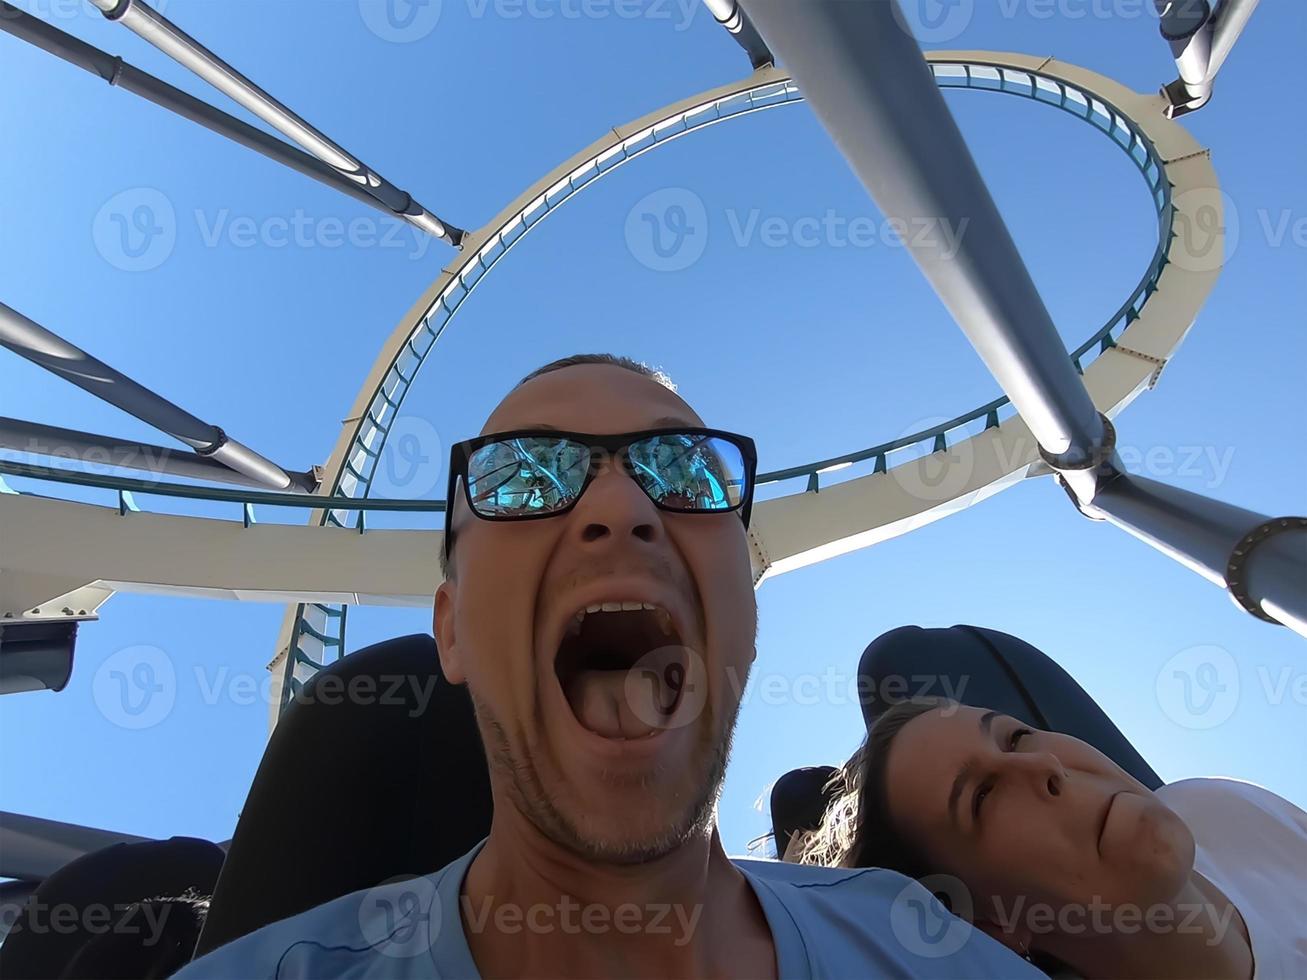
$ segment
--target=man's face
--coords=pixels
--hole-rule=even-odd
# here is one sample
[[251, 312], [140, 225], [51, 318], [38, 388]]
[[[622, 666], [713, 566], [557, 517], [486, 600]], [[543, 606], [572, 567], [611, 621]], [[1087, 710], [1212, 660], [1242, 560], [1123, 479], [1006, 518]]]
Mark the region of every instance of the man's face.
[[[926, 852], [936, 866], [960, 878], [982, 904], [1002, 900], [1009, 909], [1038, 902], [1082, 908], [1095, 901], [1117, 906], [1126, 903], [1143, 907], [1173, 900], [1193, 867], [1194, 843], [1188, 828], [1153, 793], [1093, 747], [1074, 737], [1032, 728], [1011, 717], [967, 705], [930, 711], [908, 722], [892, 742], [886, 770], [891, 820]], [[976, 912], [992, 919], [994, 909], [987, 905]]]
[[[496, 806], [512, 805], [550, 839], [589, 859], [631, 864], [665, 854], [708, 823], [722, 777], [740, 696], [754, 655], [756, 610], [746, 532], [738, 514], [678, 514], [659, 510], [616, 461], [604, 460], [573, 510], [557, 517], [508, 523], [482, 521], [468, 510], [461, 485], [450, 517], [455, 539], [450, 579], [436, 593], [436, 629], [444, 670], [451, 681], [468, 683], [491, 766]], [[483, 433], [542, 427], [603, 434], [705, 424], [674, 392], [629, 370], [609, 365], [580, 365], [545, 374], [512, 391], [486, 422]]]

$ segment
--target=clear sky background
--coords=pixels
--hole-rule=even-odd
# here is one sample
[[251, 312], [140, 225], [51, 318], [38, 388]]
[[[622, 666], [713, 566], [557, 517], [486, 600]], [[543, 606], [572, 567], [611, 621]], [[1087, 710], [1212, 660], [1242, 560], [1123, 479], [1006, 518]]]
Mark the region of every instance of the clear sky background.
[[[803, 105], [719, 125], [640, 159], [590, 188], [525, 239], [465, 307], [420, 376], [383, 470], [385, 494], [438, 496], [448, 444], [471, 435], [515, 379], [553, 357], [598, 348], [661, 364], [710, 423], [755, 434], [766, 470], [859, 449], [949, 418], [999, 393], [904, 251], [886, 237], [858, 247], [836, 234], [763, 240], [752, 222], [882, 218]], [[0, 298], [291, 469], [325, 462], [379, 345], [453, 254], [449, 248], [2, 34], [0, 38]], [[818, 680], [832, 669], [848, 680], [866, 643], [896, 625], [980, 624], [1015, 633], [1047, 651], [1089, 691], [1165, 779], [1224, 774], [1257, 781], [1306, 808], [1307, 650], [1297, 636], [1247, 617], [1220, 590], [1118, 531], [1081, 518], [1050, 480], [1032, 481], [908, 536], [764, 583], [756, 676], [781, 679], [747, 690], [720, 812], [726, 846], [737, 853], [771, 825], [761, 799], [788, 768], [844, 760], [863, 733], [856, 700]], [[617, 124], [747, 72], [746, 59], [695, 0], [437, 0], [387, 19], [381, 0], [171, 0], [164, 13], [430, 208], [462, 227], [478, 228], [534, 179]], [[1307, 33], [1307, 8], [1290, 0], [1268, 0], [1226, 67], [1211, 106], [1185, 122], [1212, 153], [1229, 201], [1229, 263], [1199, 322], [1160, 382], [1119, 419], [1120, 438], [1138, 472], [1273, 515], [1305, 513], [1302, 433], [1307, 335], [1307, 129], [1283, 86]], [[148, 836], [230, 837], [267, 735], [263, 686], [284, 607], [118, 595], [80, 632], [74, 676], [65, 691], [0, 698], [0, 808]], [[1135, 286], [1157, 242], [1140, 174], [1101, 134], [1052, 109], [1007, 96], [967, 92], [948, 97], [1069, 347], [1094, 333]], [[1147, 0], [954, 0], [930, 46], [1054, 55], [1150, 92], [1176, 76]], [[9, 354], [0, 354], [0, 414], [157, 443], [167, 438]], [[689, 268], [659, 272], [627, 230], [628, 215], [650, 193], [693, 193], [705, 205], [707, 248]], [[17, 0], [20, 7], [228, 109], [233, 106], [130, 33], [76, 0]], [[110, 659], [142, 646], [159, 649], [175, 673], [175, 695], [148, 727], [131, 730], [101, 696]], [[349, 648], [430, 627], [427, 610], [351, 609]], [[124, 250], [118, 224], [152, 201], [166, 232], [139, 261]], [[1208, 686], [1186, 707], [1177, 670]], [[148, 510], [209, 511], [141, 498]]]

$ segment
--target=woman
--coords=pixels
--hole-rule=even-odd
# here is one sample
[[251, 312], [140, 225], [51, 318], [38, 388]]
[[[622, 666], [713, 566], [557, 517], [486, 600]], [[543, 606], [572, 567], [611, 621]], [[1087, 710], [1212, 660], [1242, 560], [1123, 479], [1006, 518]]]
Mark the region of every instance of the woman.
[[875, 722], [865, 743], [836, 777], [842, 783], [821, 824], [798, 847], [800, 861], [855, 867], [885, 867], [917, 878], [978, 927], [1039, 964], [1059, 964], [1084, 978], [1307, 978], [1307, 814], [1265, 789], [1231, 779], [1189, 779], [1151, 791], [1091, 746], [1070, 736], [1038, 730], [1005, 715], [934, 698], [897, 703]]

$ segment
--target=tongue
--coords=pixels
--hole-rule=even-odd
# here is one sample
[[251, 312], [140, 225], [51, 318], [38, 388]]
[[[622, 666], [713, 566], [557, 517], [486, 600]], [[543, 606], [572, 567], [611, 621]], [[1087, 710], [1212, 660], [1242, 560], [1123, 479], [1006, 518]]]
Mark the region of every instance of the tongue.
[[666, 727], [666, 719], [676, 704], [677, 692], [661, 680], [659, 672], [637, 668], [630, 670], [581, 670], [576, 672], [567, 684], [565, 693], [575, 716], [584, 727], [606, 738], [638, 739]]

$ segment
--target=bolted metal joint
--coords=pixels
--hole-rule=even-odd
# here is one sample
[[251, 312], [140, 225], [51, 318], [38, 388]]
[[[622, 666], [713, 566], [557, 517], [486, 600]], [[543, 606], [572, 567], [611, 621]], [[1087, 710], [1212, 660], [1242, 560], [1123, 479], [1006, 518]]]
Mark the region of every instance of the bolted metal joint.
[[1104, 520], [1094, 511], [1093, 502], [1103, 487], [1122, 476], [1124, 471], [1116, 450], [1116, 433], [1113, 424], [1107, 417], [1100, 414], [1103, 433], [1101, 440], [1086, 450], [1077, 449], [1060, 454], [1052, 454], [1040, 446], [1040, 454], [1045, 464], [1056, 472], [1058, 481], [1082, 514], [1095, 520]]
[[1262, 610], [1260, 599], [1253, 595], [1248, 586], [1247, 567], [1257, 548], [1276, 535], [1294, 531], [1307, 532], [1307, 517], [1287, 517], [1268, 520], [1249, 531], [1235, 546], [1230, 555], [1225, 574], [1226, 587], [1233, 600], [1248, 613], [1266, 622], [1281, 625], [1280, 620]]

